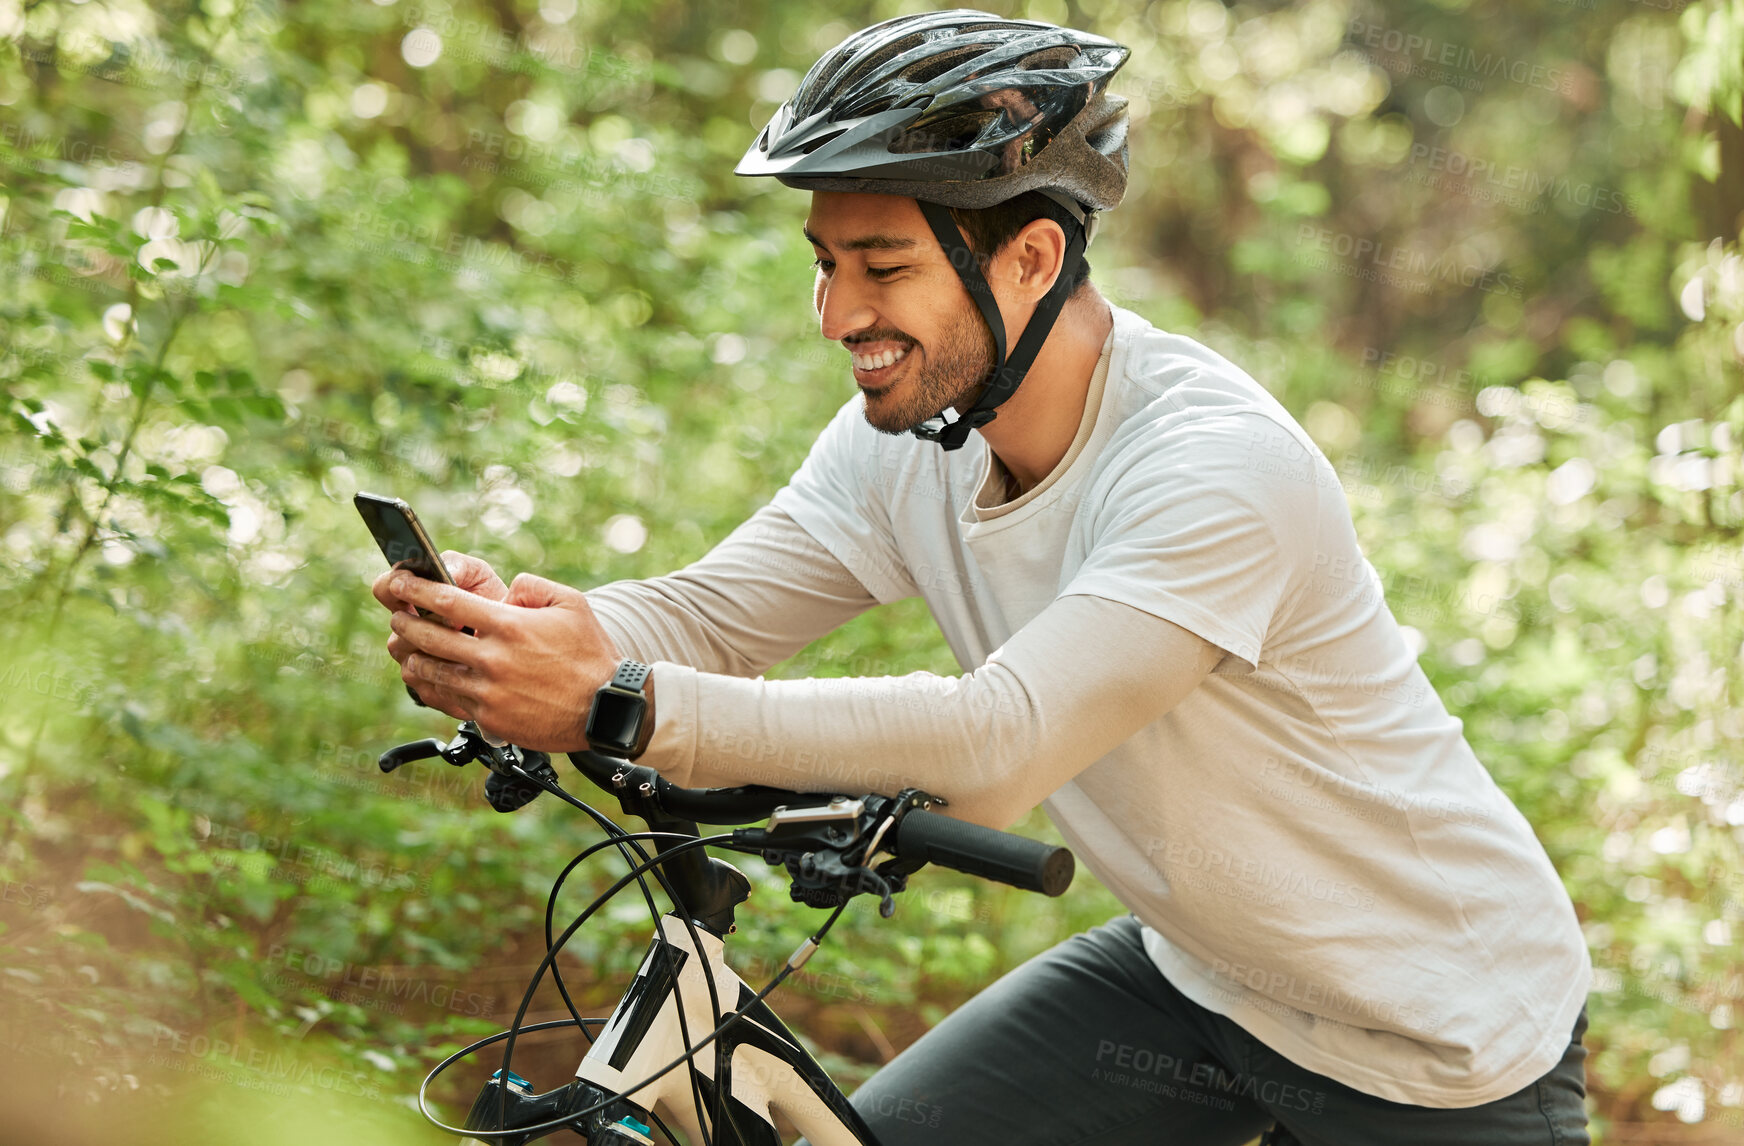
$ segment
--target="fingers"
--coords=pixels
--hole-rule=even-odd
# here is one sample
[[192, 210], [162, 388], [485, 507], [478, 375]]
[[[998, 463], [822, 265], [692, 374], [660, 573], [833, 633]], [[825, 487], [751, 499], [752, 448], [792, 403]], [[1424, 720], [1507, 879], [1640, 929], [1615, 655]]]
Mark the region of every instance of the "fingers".
[[372, 584], [371, 591], [376, 600], [391, 612], [398, 612], [406, 609], [406, 604], [389, 586], [398, 572], [395, 568], [390, 568], [379, 575]]
[[476, 719], [478, 676], [472, 669], [452, 657], [477, 654], [477, 640], [417, 615], [414, 605], [453, 619], [455, 625], [468, 624], [478, 608], [490, 608], [507, 596], [507, 588], [486, 561], [449, 550], [441, 557], [459, 589], [417, 578], [397, 568], [384, 571], [372, 584], [371, 594], [393, 614], [387, 650], [400, 667], [402, 680], [422, 703], [458, 719]]
[[444, 671], [441, 667], [445, 662], [423, 654], [401, 641], [402, 652], [395, 658], [399, 663], [399, 678], [403, 681], [414, 702], [427, 708], [435, 708], [463, 720], [470, 720], [474, 699], [437, 684]]
[[[402, 679], [429, 705], [454, 716], [475, 721], [527, 745], [584, 743], [577, 728], [596, 681], [608, 678], [619, 657], [581, 591], [529, 573], [516, 577], [512, 586], [504, 586], [482, 561], [475, 564], [463, 554], [444, 555], [444, 562], [468, 584], [482, 588], [499, 587], [503, 597], [494, 600], [463, 587], [419, 580], [401, 571], [386, 580], [382, 589], [387, 598], [409, 607], [392, 615], [388, 652], [400, 663]], [[411, 612], [410, 605], [437, 615], [448, 624]], [[454, 630], [459, 624], [471, 627], [476, 635]]]
[[418, 647], [397, 633], [391, 631], [387, 644], [387, 650], [389, 654], [398, 665], [403, 665], [407, 657], [419, 651]]
[[[443, 551], [442, 562], [460, 589], [490, 601], [502, 601], [508, 596], [508, 589], [489, 564], [481, 559], [454, 551]], [[391, 612], [402, 611], [409, 601], [396, 592], [395, 576], [401, 571], [395, 567], [382, 572], [374, 581], [371, 588], [372, 595]]]
[[463, 666], [421, 653], [413, 652], [401, 663], [401, 677], [404, 683], [415, 691], [424, 704], [461, 719], [473, 719], [477, 701], [465, 689], [471, 682], [470, 670]]
[[527, 608], [538, 608], [561, 605], [588, 610], [585, 597], [581, 592], [570, 587], [530, 573], [522, 573], [517, 575], [508, 590], [504, 603]]
[[469, 665], [476, 664], [483, 650], [477, 637], [463, 634], [427, 618], [419, 617], [409, 612], [393, 614], [389, 624], [394, 634], [403, 641], [411, 653], [426, 653], [443, 660]]
[[507, 616], [501, 604], [458, 587], [419, 578], [407, 571], [394, 571], [387, 584], [387, 591], [401, 600], [422, 610], [440, 615], [457, 627], [469, 627], [482, 632], [500, 624]]
[[488, 563], [476, 557], [454, 551], [444, 551], [441, 556], [444, 565], [460, 588], [489, 600], [502, 601], [508, 596], [508, 588]]

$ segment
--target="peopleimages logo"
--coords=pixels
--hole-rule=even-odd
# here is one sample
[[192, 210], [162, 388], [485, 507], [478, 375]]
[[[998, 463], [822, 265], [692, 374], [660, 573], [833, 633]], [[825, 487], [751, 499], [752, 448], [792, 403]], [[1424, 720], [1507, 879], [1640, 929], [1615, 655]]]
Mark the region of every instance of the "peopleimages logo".
[[285, 1096], [292, 1094], [291, 1087], [315, 1087], [374, 1100], [381, 1099], [381, 1090], [372, 1077], [363, 1072], [318, 1065], [242, 1040], [236, 1042], [200, 1033], [191, 1035], [165, 1027], [159, 1029], [152, 1039], [153, 1054], [146, 1061], [153, 1067], [189, 1073], [215, 1081]]
[[1364, 995], [1347, 990], [1341, 985], [1323, 983], [1304, 978], [1294, 973], [1214, 959], [1210, 968], [1210, 978], [1227, 1000], [1237, 1000], [1252, 1005], [1255, 1001], [1240, 994], [1242, 988], [1268, 1002], [1327, 1017], [1350, 1015], [1361, 1021], [1399, 1027], [1431, 1034], [1442, 1025], [1443, 1017], [1430, 1009], [1426, 1000], [1400, 1001]]
[[1273, 1107], [1282, 1107], [1317, 1115], [1323, 1111], [1327, 1094], [1274, 1079], [1265, 1079], [1238, 1071], [1231, 1073], [1217, 1064], [1201, 1061], [1189, 1062], [1151, 1048], [1101, 1039], [1098, 1043], [1091, 1079], [1131, 1086], [1168, 1097], [1233, 1111], [1235, 1105], [1227, 1095], [1246, 1098]]
[[17, 154], [4, 158], [0, 163], [18, 168], [33, 167], [38, 160], [59, 160], [77, 164], [119, 166], [128, 162], [128, 157], [110, 147], [79, 140], [35, 133], [16, 124], [0, 124], [0, 142]]
[[1499, 52], [1479, 51], [1469, 46], [1364, 21], [1358, 18], [1347, 25], [1347, 40], [1409, 62], [1409, 67], [1387, 69], [1482, 91], [1482, 84], [1459, 83], [1451, 72], [1481, 79], [1500, 78], [1515, 83], [1570, 95], [1576, 91], [1576, 74], [1574, 70], [1540, 63]]
[[1517, 277], [1445, 253], [1432, 257], [1427, 252], [1389, 245], [1378, 240], [1303, 222], [1298, 229], [1298, 241], [1309, 250], [1311, 258], [1328, 256], [1350, 260], [1345, 266], [1332, 266], [1334, 270], [1387, 280], [1389, 271], [1401, 272], [1423, 284], [1431, 282], [1455, 283], [1489, 293], [1503, 294], [1518, 299], [1524, 297], [1523, 285]]
[[[340, 997], [345, 988], [353, 988], [352, 997], [340, 1001], [359, 1002], [364, 991], [403, 1002], [423, 1003], [467, 1016], [480, 1017], [493, 1012], [496, 999], [441, 982], [433, 983], [428, 977], [400, 974], [396, 975], [393, 970], [362, 966], [317, 952], [274, 944], [269, 951], [268, 961], [317, 981], [325, 987], [330, 997]], [[397, 1005], [392, 1013], [400, 1013]]]
[[[1563, 176], [1551, 176], [1514, 164], [1499, 164], [1487, 158], [1471, 156], [1456, 150], [1419, 142], [1411, 146], [1411, 161], [1418, 169], [1407, 180], [1427, 185], [1437, 190], [1455, 191], [1468, 197], [1499, 201], [1521, 210], [1535, 211], [1543, 209], [1542, 198], [1559, 199], [1583, 208], [1616, 214], [1636, 215], [1637, 199], [1617, 190]], [[1433, 172], [1450, 178], [1438, 179], [1423, 172]]]
[[1349, 907], [1368, 912], [1375, 909], [1378, 894], [1371, 888], [1323, 876], [1313, 876], [1267, 859], [1253, 859], [1179, 840], [1152, 839], [1145, 848], [1146, 858], [1159, 869], [1171, 885], [1191, 887], [1213, 893], [1264, 902], [1271, 906], [1285, 907], [1291, 897]]

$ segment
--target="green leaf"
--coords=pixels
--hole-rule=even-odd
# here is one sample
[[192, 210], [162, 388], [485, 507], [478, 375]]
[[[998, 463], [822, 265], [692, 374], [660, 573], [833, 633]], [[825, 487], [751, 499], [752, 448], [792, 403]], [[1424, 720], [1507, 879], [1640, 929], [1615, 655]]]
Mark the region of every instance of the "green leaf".
[[224, 981], [241, 999], [258, 1012], [266, 1015], [280, 1010], [278, 998], [262, 986], [259, 981], [260, 965], [252, 962], [227, 962], [221, 966], [220, 973]]
[[113, 233], [112, 229], [84, 222], [69, 214], [72, 221], [68, 223], [66, 235], [70, 239], [88, 239], [105, 244], [113, 239]]
[[254, 394], [243, 399], [245, 407], [252, 413], [262, 418], [275, 421], [282, 421], [285, 412], [283, 403], [277, 396], [262, 394]]
[[131, 391], [136, 398], [144, 398], [148, 396], [156, 380], [156, 371], [149, 364], [137, 361], [128, 364], [124, 369], [123, 375]]

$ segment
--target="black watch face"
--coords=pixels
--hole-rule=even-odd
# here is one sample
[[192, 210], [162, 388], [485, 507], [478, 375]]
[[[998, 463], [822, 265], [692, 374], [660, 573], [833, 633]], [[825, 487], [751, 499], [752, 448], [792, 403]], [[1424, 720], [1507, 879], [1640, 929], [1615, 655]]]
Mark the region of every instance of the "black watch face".
[[624, 752], [633, 748], [640, 733], [640, 727], [646, 707], [646, 698], [639, 696], [630, 696], [607, 691], [596, 693], [587, 729], [587, 736], [591, 743], [608, 746]]

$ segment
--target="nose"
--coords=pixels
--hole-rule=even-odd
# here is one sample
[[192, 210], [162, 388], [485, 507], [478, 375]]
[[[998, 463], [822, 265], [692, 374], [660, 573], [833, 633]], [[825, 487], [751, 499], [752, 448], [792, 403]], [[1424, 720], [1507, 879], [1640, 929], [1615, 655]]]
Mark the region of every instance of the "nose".
[[872, 327], [877, 321], [876, 311], [872, 305], [869, 284], [852, 282], [854, 276], [843, 274], [839, 268], [832, 277], [819, 274], [813, 301], [820, 317], [820, 332], [826, 339], [837, 341], [852, 333]]

